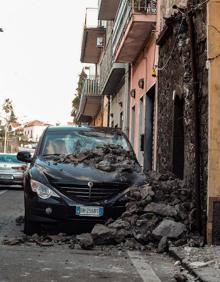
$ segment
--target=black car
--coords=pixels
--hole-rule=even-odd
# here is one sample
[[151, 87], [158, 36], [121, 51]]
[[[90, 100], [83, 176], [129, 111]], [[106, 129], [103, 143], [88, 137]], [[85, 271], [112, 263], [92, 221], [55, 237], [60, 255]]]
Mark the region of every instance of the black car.
[[[25, 213], [25, 234], [31, 234], [40, 232], [41, 224], [57, 224], [67, 222], [73, 223], [78, 221], [93, 222], [102, 222], [109, 218], [116, 218], [125, 210], [126, 196], [129, 187], [135, 183], [140, 177], [141, 168], [136, 159], [132, 148], [126, 137], [119, 129], [103, 128], [79, 127], [60, 127], [48, 127], [43, 134], [33, 157], [27, 152], [19, 152], [17, 158], [22, 161], [30, 163], [29, 169], [25, 172], [24, 179]], [[128, 154], [132, 164], [130, 168], [127, 163], [123, 163], [123, 158], [117, 154], [117, 148], [124, 154]], [[109, 165], [112, 161], [114, 169], [114, 161], [108, 158], [117, 158], [118, 166], [114, 171], [109, 170]], [[108, 150], [108, 145], [116, 155], [109, 154], [107, 159], [107, 153], [103, 155], [100, 154], [100, 149]], [[95, 162], [90, 160], [95, 156]]]

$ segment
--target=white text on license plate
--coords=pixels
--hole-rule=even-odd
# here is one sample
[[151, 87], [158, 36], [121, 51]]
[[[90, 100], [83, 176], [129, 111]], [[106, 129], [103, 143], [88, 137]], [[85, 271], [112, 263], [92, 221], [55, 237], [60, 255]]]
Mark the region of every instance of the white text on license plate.
[[102, 207], [83, 206], [76, 206], [76, 215], [80, 216], [84, 216], [99, 217], [103, 216], [104, 212], [104, 208]]

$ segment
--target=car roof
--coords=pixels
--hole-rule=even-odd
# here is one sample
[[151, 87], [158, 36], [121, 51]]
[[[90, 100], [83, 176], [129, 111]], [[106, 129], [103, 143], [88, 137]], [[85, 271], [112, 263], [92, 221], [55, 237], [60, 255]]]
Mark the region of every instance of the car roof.
[[47, 129], [47, 131], [52, 132], [62, 132], [81, 131], [90, 131], [99, 132], [112, 133], [112, 134], [116, 133], [120, 134], [119, 133], [123, 134], [123, 132], [118, 128], [102, 127], [98, 127], [80, 126], [49, 126]]

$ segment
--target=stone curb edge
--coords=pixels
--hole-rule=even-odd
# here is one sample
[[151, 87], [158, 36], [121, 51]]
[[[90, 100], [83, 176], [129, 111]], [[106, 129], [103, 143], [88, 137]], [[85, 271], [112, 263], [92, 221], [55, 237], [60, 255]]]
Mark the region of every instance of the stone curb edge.
[[188, 263], [183, 262], [182, 258], [173, 250], [168, 250], [168, 254], [173, 258], [180, 261], [181, 265], [192, 275], [198, 280], [196, 281], [203, 282], [209, 282], [205, 280], [200, 276], [198, 274], [194, 269], [187, 264]]

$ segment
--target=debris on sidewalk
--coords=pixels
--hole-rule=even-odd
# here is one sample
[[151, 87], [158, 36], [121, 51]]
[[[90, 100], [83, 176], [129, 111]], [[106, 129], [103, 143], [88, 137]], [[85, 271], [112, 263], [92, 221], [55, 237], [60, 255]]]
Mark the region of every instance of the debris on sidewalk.
[[24, 216], [20, 216], [16, 218], [16, 225], [20, 226], [21, 225], [24, 223]]
[[220, 281], [220, 246], [214, 246], [194, 247], [184, 246], [181, 246], [177, 247], [171, 247], [169, 250], [172, 255], [179, 259], [182, 263], [183, 264], [202, 281], [216, 282]]
[[[126, 210], [116, 221], [110, 220], [104, 225], [100, 224], [95, 225], [91, 233], [95, 245], [117, 245], [121, 247], [132, 249], [133, 248], [156, 248], [160, 252], [168, 251], [168, 246], [172, 245], [177, 246], [188, 243], [192, 244], [192, 235], [190, 231], [191, 220], [190, 215], [193, 207], [190, 203], [191, 197], [191, 191], [185, 187], [184, 182], [176, 178], [171, 174], [162, 174], [151, 172], [147, 176], [148, 183], [140, 187], [132, 187], [128, 189], [126, 195], [127, 199]], [[194, 237], [197, 242], [199, 237]]]
[[85, 234], [81, 234], [76, 237], [77, 240], [79, 244], [82, 249], [89, 250], [93, 249], [94, 245], [94, 242], [92, 237], [91, 234], [87, 233], [83, 233]]
[[[120, 249], [142, 249], [157, 250], [159, 253], [166, 252], [170, 246], [180, 246], [186, 244], [190, 246], [202, 246], [202, 239], [190, 233], [190, 229], [192, 222], [191, 213], [194, 208], [191, 203], [191, 191], [185, 186], [183, 181], [175, 178], [174, 174], [166, 173], [162, 174], [154, 172], [150, 172], [146, 174], [146, 184], [139, 186], [135, 185], [127, 189], [124, 196], [127, 202], [125, 211], [117, 220], [110, 219], [104, 224], [96, 224], [90, 234], [86, 233], [73, 237], [61, 234], [55, 235], [48, 235], [40, 236], [36, 234], [32, 236], [26, 236], [25, 240], [30, 243], [34, 243], [43, 246], [49, 246], [55, 243], [60, 244], [67, 244], [73, 249], [77, 243], [83, 249], [92, 249], [96, 246], [114, 246]], [[111, 157], [115, 157], [114, 152], [118, 153], [118, 147], [110, 146], [106, 146], [106, 155], [110, 152]], [[96, 154], [88, 157], [87, 160], [89, 161], [97, 159], [99, 154], [103, 154], [103, 147], [97, 149]], [[15, 222], [22, 222], [22, 217], [19, 217]], [[125, 154], [121, 148], [121, 155]], [[5, 242], [5, 244], [10, 244], [10, 242]]]

